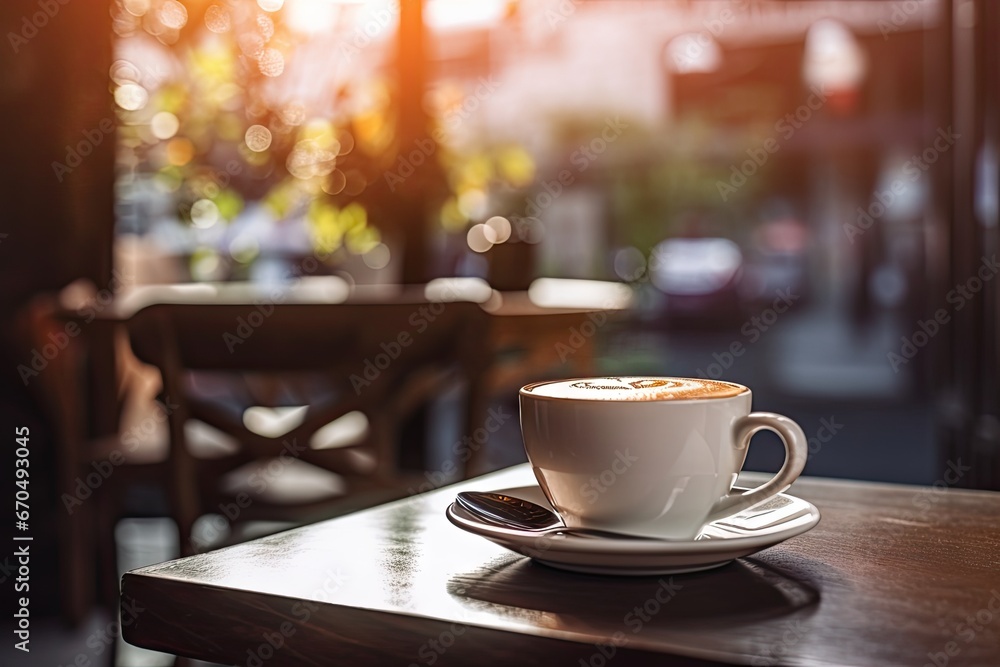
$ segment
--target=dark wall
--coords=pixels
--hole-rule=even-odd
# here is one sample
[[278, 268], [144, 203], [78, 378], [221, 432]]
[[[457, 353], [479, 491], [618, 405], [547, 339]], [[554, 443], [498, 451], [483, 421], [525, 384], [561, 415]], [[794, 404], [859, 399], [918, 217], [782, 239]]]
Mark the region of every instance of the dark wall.
[[[110, 281], [113, 220], [114, 118], [107, 73], [112, 62], [109, 0], [7, 0], [0, 5], [0, 433], [5, 451], [4, 469], [10, 469], [14, 427], [27, 426], [31, 433], [31, 526], [38, 548], [33, 548], [32, 613], [44, 613], [56, 608], [54, 512], [61, 511], [55, 486], [53, 428], [39, 382], [24, 383], [17, 370], [19, 364], [30, 363], [32, 346], [25, 321], [26, 307], [34, 295], [60, 288], [78, 278], [88, 278], [101, 288]], [[72, 155], [87, 152], [78, 161]]]

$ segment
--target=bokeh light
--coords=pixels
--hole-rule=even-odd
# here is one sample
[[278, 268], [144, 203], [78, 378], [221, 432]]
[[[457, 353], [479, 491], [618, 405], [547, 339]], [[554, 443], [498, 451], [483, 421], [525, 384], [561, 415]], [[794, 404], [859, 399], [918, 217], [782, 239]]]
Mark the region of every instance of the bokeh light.
[[151, 120], [150, 125], [151, 130], [154, 136], [158, 139], [164, 140], [172, 138], [177, 132], [179, 128], [179, 119], [173, 113], [162, 111], [155, 114]]
[[170, 140], [166, 147], [166, 156], [169, 164], [175, 166], [183, 166], [190, 162], [194, 155], [194, 147], [190, 139], [179, 137]]
[[319, 143], [313, 140], [299, 141], [286, 159], [286, 167], [289, 173], [296, 178], [304, 180], [319, 176], [330, 175], [336, 166], [336, 154], [323, 148]]
[[109, 71], [109, 75], [112, 81], [119, 85], [123, 85], [127, 83], [136, 83], [140, 81], [141, 74], [137, 66], [126, 60], [117, 60], [112, 65]]
[[614, 256], [613, 267], [616, 275], [621, 279], [627, 282], [636, 280], [645, 273], [646, 265], [646, 259], [643, 253], [636, 247], [630, 246], [618, 249]]
[[258, 64], [260, 72], [265, 76], [272, 77], [280, 76], [284, 72], [285, 63], [283, 54], [278, 49], [272, 48], [266, 48], [260, 56]]
[[284, 106], [279, 113], [281, 120], [286, 124], [292, 126], [297, 126], [302, 124], [305, 119], [305, 110], [303, 105], [299, 103], [291, 103]]
[[390, 251], [387, 245], [380, 242], [367, 252], [362, 255], [363, 262], [371, 269], [378, 270], [385, 268], [389, 263], [391, 256]]
[[496, 238], [496, 234], [493, 229], [483, 224], [476, 224], [471, 227], [467, 234], [467, 243], [470, 249], [478, 253], [485, 253], [495, 244]]
[[252, 59], [258, 60], [263, 57], [265, 50], [265, 41], [257, 32], [245, 33], [240, 34], [237, 40], [238, 45], [243, 54]]
[[337, 135], [337, 139], [340, 145], [338, 155], [347, 155], [353, 150], [355, 143], [354, 139], [350, 132], [344, 130]]
[[144, 108], [148, 100], [148, 92], [141, 86], [134, 83], [127, 83], [120, 86], [115, 90], [114, 97], [116, 103], [121, 108], [127, 111], [134, 111]]
[[216, 204], [210, 199], [201, 199], [192, 204], [191, 211], [191, 220], [193, 225], [199, 228], [206, 229], [216, 224], [220, 220], [219, 210]]
[[272, 135], [269, 129], [259, 124], [256, 124], [249, 127], [246, 131], [244, 139], [247, 146], [251, 151], [258, 152], [266, 151], [270, 147], [272, 140]]
[[260, 254], [260, 249], [258, 241], [251, 235], [245, 233], [237, 236], [229, 243], [229, 252], [231, 257], [238, 262], [242, 264], [247, 264], [253, 261]]
[[126, 11], [136, 17], [140, 17], [146, 14], [149, 10], [151, 6], [151, 0], [123, 0], [122, 4]]
[[211, 32], [219, 34], [227, 32], [231, 29], [231, 17], [229, 11], [225, 8], [218, 5], [212, 5], [206, 10], [205, 17], [205, 22], [206, 26]]
[[158, 12], [158, 17], [163, 26], [170, 29], [178, 30], [186, 25], [188, 18], [188, 13], [186, 7], [176, 0], [166, 0], [160, 8]]
[[347, 181], [346, 176], [343, 171], [336, 169], [329, 174], [329, 178], [323, 185], [323, 189], [327, 194], [334, 195], [340, 194], [345, 188]]
[[335, 154], [339, 154], [340, 146], [338, 139], [336, 138], [337, 134], [331, 122], [325, 119], [312, 119], [303, 127], [300, 133], [300, 139], [314, 142], [320, 147], [324, 149], [329, 150]]
[[266, 41], [270, 40], [274, 34], [275, 28], [273, 20], [266, 14], [261, 13], [256, 16], [256, 24], [261, 37]]
[[498, 244], [503, 243], [510, 238], [512, 230], [509, 220], [501, 216], [493, 216], [484, 223], [494, 234], [494, 243]]

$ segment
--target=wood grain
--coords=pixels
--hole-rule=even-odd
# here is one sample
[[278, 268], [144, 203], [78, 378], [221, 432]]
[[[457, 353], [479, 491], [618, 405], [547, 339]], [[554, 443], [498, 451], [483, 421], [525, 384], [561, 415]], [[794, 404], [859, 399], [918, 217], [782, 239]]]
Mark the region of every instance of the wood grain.
[[[819, 525], [807, 534], [714, 571], [669, 577], [618, 578], [566, 573], [537, 564], [451, 526], [442, 514], [459, 489], [486, 491], [528, 483], [533, 478], [527, 465], [519, 467], [388, 505], [226, 549], [129, 572], [123, 579], [123, 596], [141, 609], [123, 637], [135, 645], [223, 663], [249, 665], [467, 665], [471, 664], [602, 665], [613, 652], [614, 664], [907, 665], [943, 664], [994, 667], [1000, 663], [1000, 494], [802, 478], [791, 491], [817, 505], [824, 515]], [[759, 484], [759, 476], [744, 475], [741, 483]]]

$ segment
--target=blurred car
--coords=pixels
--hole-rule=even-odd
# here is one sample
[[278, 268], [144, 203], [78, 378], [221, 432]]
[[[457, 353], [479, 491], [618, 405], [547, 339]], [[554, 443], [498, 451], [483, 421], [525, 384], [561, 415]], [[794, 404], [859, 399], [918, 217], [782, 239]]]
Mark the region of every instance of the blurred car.
[[744, 257], [738, 245], [730, 239], [719, 237], [670, 238], [655, 246], [649, 261], [650, 280], [653, 286], [664, 295], [663, 317], [668, 324], [693, 326], [731, 324], [742, 316], [740, 286], [744, 272]]

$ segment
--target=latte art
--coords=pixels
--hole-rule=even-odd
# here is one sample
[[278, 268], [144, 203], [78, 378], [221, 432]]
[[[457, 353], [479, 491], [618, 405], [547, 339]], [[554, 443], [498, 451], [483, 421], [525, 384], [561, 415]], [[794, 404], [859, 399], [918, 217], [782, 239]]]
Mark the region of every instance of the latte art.
[[536, 396], [582, 400], [635, 401], [658, 401], [727, 398], [736, 396], [749, 390], [742, 386], [728, 382], [691, 378], [643, 377], [606, 377], [557, 381], [531, 385], [524, 390]]

